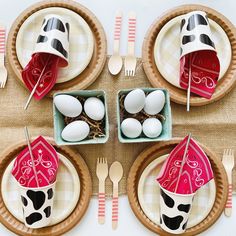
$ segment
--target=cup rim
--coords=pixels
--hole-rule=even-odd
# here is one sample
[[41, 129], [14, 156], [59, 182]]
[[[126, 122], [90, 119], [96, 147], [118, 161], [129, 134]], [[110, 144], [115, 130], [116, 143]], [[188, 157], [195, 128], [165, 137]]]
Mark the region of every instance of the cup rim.
[[29, 190], [41, 190], [49, 188], [54, 187], [57, 181], [58, 180], [55, 181], [51, 184], [45, 186], [39, 187], [26, 187], [19, 184], [19, 182], [17, 182], [19, 187], [22, 189]]
[[188, 194], [183, 194], [175, 193], [165, 189], [166, 188], [162, 187], [160, 183], [159, 184], [160, 189], [161, 189], [172, 195], [177, 196], [184, 197], [188, 196], [187, 197], [193, 196], [197, 193], [196, 192]]

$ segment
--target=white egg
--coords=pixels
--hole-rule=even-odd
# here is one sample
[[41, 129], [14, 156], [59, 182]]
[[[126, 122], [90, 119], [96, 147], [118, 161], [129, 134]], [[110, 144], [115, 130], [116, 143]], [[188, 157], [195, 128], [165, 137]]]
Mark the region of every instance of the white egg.
[[143, 132], [147, 137], [151, 138], [155, 138], [159, 136], [161, 134], [162, 130], [162, 125], [160, 121], [158, 119], [154, 118], [150, 118], [146, 119], [143, 123]]
[[142, 127], [141, 123], [137, 120], [133, 118], [128, 118], [124, 120], [123, 121], [121, 124], [121, 128], [122, 132], [126, 137], [131, 138], [136, 138], [140, 135], [142, 131]]
[[99, 99], [95, 97], [91, 97], [87, 99], [84, 104], [84, 110], [87, 116], [94, 120], [98, 121], [103, 119], [103, 118], [105, 114], [105, 107], [102, 101]]
[[145, 94], [143, 90], [139, 89], [135, 89], [128, 93], [125, 98], [124, 103], [125, 110], [131, 114], [134, 114], [139, 112], [144, 108], [145, 102]]
[[74, 121], [67, 125], [63, 130], [61, 134], [62, 138], [67, 141], [72, 142], [77, 142], [82, 140], [86, 138], [88, 135], [90, 131], [90, 128], [88, 124], [84, 121], [78, 120], [79, 121]]
[[71, 95], [62, 94], [60, 95], [56, 95], [58, 96], [54, 97], [54, 103], [56, 107], [60, 112], [61, 113], [65, 116], [70, 117], [75, 117], [80, 115], [82, 111], [82, 106], [79, 100]]
[[165, 95], [163, 91], [161, 90], [157, 90], [152, 92], [147, 95], [145, 103], [144, 110], [147, 114], [154, 115], [158, 114], [163, 108], [165, 104]]

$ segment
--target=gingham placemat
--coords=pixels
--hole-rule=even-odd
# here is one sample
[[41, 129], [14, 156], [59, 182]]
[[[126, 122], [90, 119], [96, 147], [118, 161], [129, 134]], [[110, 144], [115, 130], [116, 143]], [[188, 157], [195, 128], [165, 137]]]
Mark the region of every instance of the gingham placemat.
[[[159, 209], [159, 205], [160, 189], [156, 180], [156, 178], [167, 155], [162, 156], [156, 159], [147, 166], [143, 172], [140, 178], [138, 188], [138, 194], [139, 202], [144, 212], [149, 219], [155, 223], [159, 225], [159, 220], [160, 216]], [[207, 216], [211, 209], [214, 203], [215, 199], [216, 190], [214, 180], [213, 180], [207, 184], [197, 191], [196, 195], [195, 195], [187, 228], [189, 228], [199, 223]]]
[[94, 40], [93, 35], [89, 26], [81, 16], [70, 10], [65, 8], [55, 7], [51, 7], [40, 10], [36, 12], [27, 18], [21, 26], [18, 33], [16, 40], [16, 49], [18, 58], [20, 63], [23, 68], [27, 65], [31, 58], [31, 55], [34, 50], [35, 44], [45, 15], [50, 14], [57, 14], [62, 16], [70, 23], [69, 46], [69, 65], [65, 68], [60, 68], [58, 76], [57, 83], [65, 82], [70, 80], [74, 78], [82, 72], [90, 62], [93, 52], [94, 44]]
[[[80, 191], [80, 184], [79, 177], [75, 168], [71, 162], [65, 157], [60, 154], [60, 163], [57, 176], [56, 191], [54, 198], [54, 203], [52, 216], [53, 216], [51, 225], [56, 224], [64, 220], [72, 212], [76, 205], [79, 199]], [[4, 202], [8, 209], [11, 213], [13, 215], [19, 220], [23, 222], [23, 215], [19, 192], [16, 180], [11, 174], [11, 170], [12, 170], [14, 159], [9, 165], [5, 171], [4, 176], [2, 180], [2, 189], [1, 189], [3, 197]]]
[[[171, 20], [165, 25], [163, 27], [159, 33], [155, 42], [154, 50], [154, 54], [155, 62], [160, 73], [168, 82], [177, 87], [179, 87], [179, 74], [175, 71], [179, 71], [180, 43], [180, 22], [183, 16], [178, 16]], [[209, 19], [211, 29], [212, 33], [212, 37], [216, 47], [218, 57], [219, 57], [221, 67], [220, 72], [220, 77], [221, 79], [229, 67], [231, 60], [231, 45], [229, 40], [224, 30], [213, 20]]]

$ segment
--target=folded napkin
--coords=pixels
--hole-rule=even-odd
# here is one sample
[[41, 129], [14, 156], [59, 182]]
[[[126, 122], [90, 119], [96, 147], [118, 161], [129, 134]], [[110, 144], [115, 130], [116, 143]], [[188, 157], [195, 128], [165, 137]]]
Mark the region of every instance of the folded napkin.
[[[179, 179], [179, 182], [177, 188], [176, 193], [183, 194], [190, 194], [194, 193], [201, 187], [210, 181], [213, 177], [213, 173], [210, 162], [207, 156], [202, 149], [192, 137], [190, 141], [187, 153], [186, 160], [183, 166], [182, 173]], [[158, 176], [157, 175], [157, 180], [162, 187], [167, 190], [171, 192], [175, 192], [175, 190], [181, 167], [184, 153], [188, 138], [187, 136], [173, 149], [164, 163]]]
[[32, 155], [33, 153], [34, 164], [39, 184], [37, 187], [37, 183], [33, 168], [32, 161], [28, 147], [27, 147], [16, 157], [12, 171], [12, 174], [21, 186], [33, 188], [38, 187], [42, 187], [47, 186], [55, 182], [58, 168], [58, 164], [59, 160], [57, 153], [53, 146], [46, 141], [41, 135], [31, 143]]

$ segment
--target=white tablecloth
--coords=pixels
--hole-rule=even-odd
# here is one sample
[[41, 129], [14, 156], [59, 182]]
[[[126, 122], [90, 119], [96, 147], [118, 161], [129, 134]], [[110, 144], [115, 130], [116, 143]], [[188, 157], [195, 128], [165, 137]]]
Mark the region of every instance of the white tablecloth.
[[[130, 10], [134, 10], [137, 14], [137, 26], [136, 55], [141, 58], [142, 42], [147, 30], [153, 21], [165, 11], [175, 6], [186, 4], [194, 3], [206, 5], [215, 9], [227, 16], [236, 25], [235, 0], [223, 0], [225, 1], [215, 0], [207, 1], [201, 0], [197, 1], [189, 0], [110, 0], [80, 0], [80, 2], [94, 12], [103, 25], [106, 32], [108, 44], [108, 54], [112, 54], [112, 49], [114, 17], [115, 12], [119, 9], [123, 11], [123, 24], [121, 46], [121, 54], [125, 56], [127, 43], [127, 15]], [[87, 212], [81, 222], [69, 232], [65, 235], [72, 236], [111, 235], [147, 236], [154, 234], [145, 228], [135, 217], [129, 205], [127, 197], [120, 197], [119, 220], [119, 228], [114, 232], [111, 227], [111, 202], [109, 201], [107, 205], [106, 223], [102, 226], [97, 223], [97, 199], [92, 199]], [[15, 19], [25, 8], [38, 1], [34, 0], [0, 0], [0, 22], [7, 24], [9, 30], [9, 28]], [[224, 234], [228, 236], [235, 235], [234, 228], [235, 228], [236, 208], [236, 198], [233, 196], [234, 209], [231, 218], [227, 218], [222, 214], [221, 218], [208, 230], [201, 235], [216, 236]], [[13, 234], [0, 224], [0, 235], [9, 236]]]

